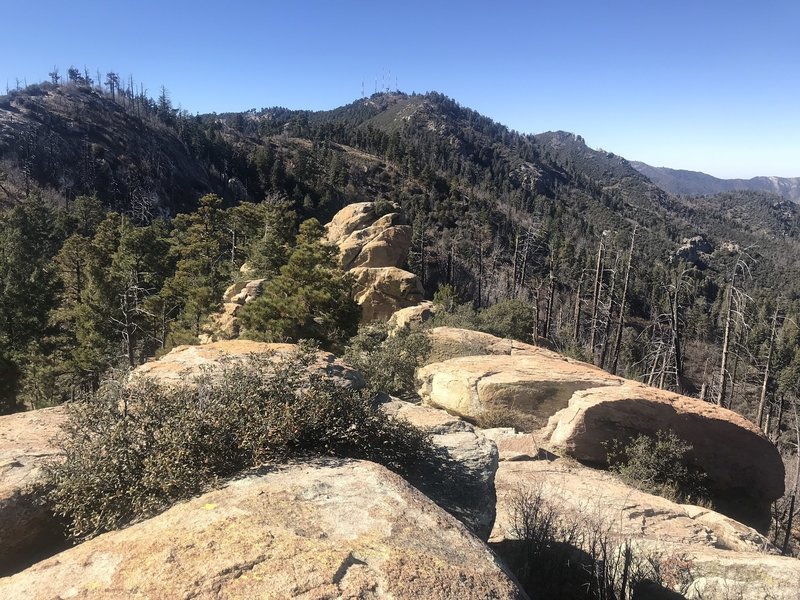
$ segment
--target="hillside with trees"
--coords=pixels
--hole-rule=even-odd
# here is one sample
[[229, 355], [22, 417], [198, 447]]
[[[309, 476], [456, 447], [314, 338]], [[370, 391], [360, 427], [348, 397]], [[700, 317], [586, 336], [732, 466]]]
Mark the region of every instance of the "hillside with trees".
[[[447, 298], [452, 322], [478, 322], [484, 309], [529, 315], [522, 338], [592, 362], [616, 373], [732, 407], [759, 422], [774, 437], [789, 436], [789, 417], [798, 396], [798, 258], [797, 206], [774, 195], [748, 192], [697, 198], [668, 195], [621, 157], [589, 148], [580, 136], [559, 131], [530, 136], [512, 131], [440, 94], [382, 93], [324, 113], [272, 108], [229, 114], [191, 115], [174, 107], [165, 88], [154, 101], [132, 82], [109, 76], [103, 82], [80, 73], [13, 91], [0, 98], [0, 280], [0, 362], [4, 411], [57, 403], [94, 386], [110, 369], [131, 367], [178, 344], [196, 340], [205, 318], [219, 307], [221, 294], [245, 262], [256, 264], [281, 294], [312, 257], [327, 261], [308, 224], [297, 239], [298, 225], [312, 218], [323, 224], [341, 207], [354, 201], [383, 200], [399, 203], [414, 226], [408, 269], [419, 275], [430, 297]], [[270, 341], [317, 335], [328, 347], [341, 347], [354, 315], [341, 311], [348, 327], [325, 327], [304, 318], [301, 298], [281, 315], [267, 299], [249, 317]], [[322, 290], [333, 303], [340, 290]]]

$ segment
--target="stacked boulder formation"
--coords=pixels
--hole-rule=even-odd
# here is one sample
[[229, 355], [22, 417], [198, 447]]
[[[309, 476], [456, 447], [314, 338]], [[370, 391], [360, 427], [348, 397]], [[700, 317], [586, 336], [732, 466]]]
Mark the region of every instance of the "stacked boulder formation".
[[228, 287], [223, 296], [223, 306], [220, 312], [211, 315], [204, 325], [200, 338], [202, 345], [222, 340], [230, 340], [240, 336], [240, 324], [237, 316], [242, 307], [259, 297], [262, 293], [265, 279], [255, 279], [237, 282]]
[[[353, 297], [362, 308], [362, 322], [386, 321], [398, 310], [416, 305], [423, 301], [424, 290], [417, 276], [403, 269], [406, 262], [411, 242], [412, 227], [396, 205], [371, 202], [362, 202], [348, 205], [336, 214], [327, 226], [327, 241], [339, 248], [340, 268], [353, 274], [355, 282]], [[383, 212], [386, 207], [390, 212]]]

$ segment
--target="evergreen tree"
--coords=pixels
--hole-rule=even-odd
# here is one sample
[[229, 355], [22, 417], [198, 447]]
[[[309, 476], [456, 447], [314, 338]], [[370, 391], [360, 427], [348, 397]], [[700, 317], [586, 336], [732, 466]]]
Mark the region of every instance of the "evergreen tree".
[[260, 235], [254, 237], [247, 249], [248, 259], [248, 264], [258, 276], [270, 278], [278, 275], [280, 268], [288, 262], [294, 240], [297, 223], [297, 215], [291, 208], [290, 202], [285, 199], [267, 199], [259, 205], [261, 212], [261, 228]]
[[356, 332], [361, 310], [351, 298], [351, 277], [338, 269], [336, 248], [322, 242], [325, 230], [316, 219], [309, 219], [301, 224], [296, 246], [288, 260], [287, 264], [280, 268], [280, 274], [267, 283], [262, 296], [245, 307], [241, 314], [242, 323], [251, 338], [268, 341], [296, 341], [302, 339], [318, 340], [325, 348], [338, 349]]
[[219, 303], [230, 273], [230, 264], [226, 259], [226, 235], [221, 207], [222, 201], [217, 195], [209, 194], [200, 198], [198, 211], [188, 215], [180, 215], [174, 220], [173, 249], [177, 261], [175, 274], [167, 283], [166, 295], [179, 299], [182, 307], [180, 325], [187, 333], [193, 336], [199, 335], [201, 321], [215, 309]]
[[60, 233], [56, 227], [57, 220], [54, 212], [37, 194], [21, 202], [0, 218], [0, 370], [4, 382], [0, 387], [0, 414], [14, 409], [17, 401], [15, 395], [24, 373], [24, 366], [29, 360], [36, 342], [48, 333], [48, 313], [56, 301], [58, 283], [50, 267], [50, 262], [61, 241]]

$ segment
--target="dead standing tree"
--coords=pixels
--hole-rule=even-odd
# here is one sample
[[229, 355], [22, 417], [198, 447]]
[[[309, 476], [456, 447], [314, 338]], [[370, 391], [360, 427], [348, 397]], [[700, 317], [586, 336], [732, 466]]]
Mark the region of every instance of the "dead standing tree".
[[749, 258], [743, 250], [737, 255], [726, 295], [726, 305], [724, 331], [719, 374], [719, 379], [715, 403], [720, 406], [724, 406], [728, 382], [730, 375], [728, 368], [731, 335], [734, 327], [738, 324], [745, 326], [744, 309], [749, 298], [741, 288], [737, 287], [737, 275], [741, 273], [741, 280], [744, 281], [750, 277], [750, 266], [745, 258]]

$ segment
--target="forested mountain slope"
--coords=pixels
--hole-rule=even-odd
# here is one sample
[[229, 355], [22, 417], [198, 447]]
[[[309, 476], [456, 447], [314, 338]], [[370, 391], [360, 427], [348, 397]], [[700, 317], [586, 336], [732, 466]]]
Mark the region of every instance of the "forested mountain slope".
[[[711, 398], [722, 387], [723, 402], [751, 415], [766, 366], [769, 401], [797, 385], [779, 374], [799, 362], [794, 349], [800, 257], [796, 206], [772, 195], [740, 193], [694, 199], [668, 195], [621, 157], [589, 148], [578, 134], [559, 132], [530, 135], [514, 132], [440, 94], [380, 93], [330, 111], [316, 112], [271, 108], [238, 113], [192, 116], [174, 108], [164, 90], [157, 101], [129, 88], [101, 89], [86, 82], [35, 85], [0, 98], [0, 201], [3, 205], [3, 296], [0, 300], [4, 369], [15, 374], [11, 394], [28, 379], [21, 357], [46, 357], [36, 376], [63, 377], [66, 371], [81, 386], [118, 361], [132, 365], [181, 341], [191, 341], [244, 261], [256, 261], [274, 276], [289, 257], [299, 221], [314, 216], [324, 223], [343, 205], [364, 199], [398, 202], [414, 224], [409, 269], [419, 275], [431, 297], [439, 288], [467, 312], [510, 300], [518, 301], [528, 337], [635, 378]], [[721, 372], [742, 385], [722, 385]], [[54, 366], [56, 350], [70, 355]], [[770, 337], [776, 306], [777, 335]], [[15, 336], [24, 322], [25, 336]]]

